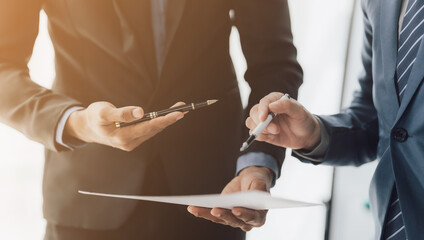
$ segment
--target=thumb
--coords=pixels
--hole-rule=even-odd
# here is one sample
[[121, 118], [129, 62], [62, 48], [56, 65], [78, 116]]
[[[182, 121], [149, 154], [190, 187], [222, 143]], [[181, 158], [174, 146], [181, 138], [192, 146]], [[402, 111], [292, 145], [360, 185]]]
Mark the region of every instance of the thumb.
[[267, 189], [269, 189], [266, 182], [262, 180], [256, 179], [254, 180], [253, 180], [250, 186], [250, 189], [248, 190], [254, 190], [263, 191], [267, 191], [265, 192], [270, 191]]
[[143, 117], [144, 113], [143, 109], [140, 107], [136, 107], [130, 106], [128, 107], [116, 108], [112, 108], [108, 111], [107, 120], [113, 122], [129, 122], [137, 120]]
[[274, 102], [280, 99], [283, 95], [283, 93], [280, 93], [274, 92], [267, 95], [267, 96], [261, 99], [258, 105], [259, 119], [261, 121], [265, 121], [266, 118], [269, 113], [269, 105]]

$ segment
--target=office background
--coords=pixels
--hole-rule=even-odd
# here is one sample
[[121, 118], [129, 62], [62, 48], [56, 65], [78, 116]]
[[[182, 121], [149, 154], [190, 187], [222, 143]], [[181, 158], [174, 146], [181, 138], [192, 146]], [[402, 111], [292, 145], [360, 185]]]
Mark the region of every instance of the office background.
[[[295, 240], [300, 239], [316, 240], [329, 239], [336, 240], [373, 239], [373, 225], [371, 215], [367, 207], [368, 187], [376, 163], [368, 164], [359, 168], [347, 167], [335, 169], [327, 166], [316, 166], [303, 164], [291, 157], [287, 157], [283, 167], [282, 176], [272, 191], [274, 195], [300, 200], [326, 203], [326, 206], [302, 209], [274, 210], [269, 212], [266, 225], [260, 229], [255, 229], [248, 234], [248, 240], [273, 239]], [[362, 17], [358, 0], [289, 0], [295, 44], [298, 49], [298, 58], [305, 72], [304, 83], [300, 91], [299, 101], [315, 114], [332, 114], [338, 112], [340, 108], [349, 104], [352, 91], [357, 87], [356, 78], [361, 68], [360, 61], [360, 52], [362, 40]], [[43, 146], [32, 142], [16, 131], [0, 123], [0, 239], [18, 240], [25, 239], [42, 239], [45, 225], [41, 212], [42, 200], [41, 191], [43, 164]], [[47, 31], [47, 20], [45, 14], [41, 12], [40, 31], [29, 67], [32, 78], [41, 85], [50, 87], [55, 75], [53, 65], [54, 54]], [[231, 38], [231, 53], [239, 80], [242, 100], [245, 104], [250, 90], [242, 78], [246, 65], [238, 40], [238, 31], [234, 28]]]

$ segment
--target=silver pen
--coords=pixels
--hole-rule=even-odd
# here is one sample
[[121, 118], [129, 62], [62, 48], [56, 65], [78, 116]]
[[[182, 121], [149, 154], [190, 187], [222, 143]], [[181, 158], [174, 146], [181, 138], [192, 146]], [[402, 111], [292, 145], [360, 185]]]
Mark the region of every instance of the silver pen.
[[[277, 114], [270, 112], [267, 117], [266, 120], [257, 125], [257, 126], [252, 132], [248, 139], [245, 141], [240, 149], [241, 152], [247, 149], [255, 140], [265, 129], [274, 118]], [[278, 100], [289, 99], [291, 99], [290, 98], [289, 94], [285, 94]]]

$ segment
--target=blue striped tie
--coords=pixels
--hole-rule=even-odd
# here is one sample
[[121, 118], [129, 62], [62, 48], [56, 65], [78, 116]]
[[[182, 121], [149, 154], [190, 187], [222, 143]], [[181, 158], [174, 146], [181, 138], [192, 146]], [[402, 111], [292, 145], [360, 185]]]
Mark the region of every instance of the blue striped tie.
[[410, 73], [415, 62], [420, 44], [423, 37], [424, 31], [424, 0], [409, 0], [406, 12], [405, 13], [403, 22], [401, 30], [399, 37], [398, 54], [397, 60], [396, 79], [396, 83], [399, 100], [400, 102], [402, 100], [407, 84]]
[[[399, 99], [399, 102], [401, 102], [406, 89], [410, 73], [415, 62], [420, 44], [424, 34], [424, 0], [409, 0], [409, 2], [405, 14], [399, 38], [396, 77], [396, 87]], [[386, 217], [383, 235], [383, 240], [403, 240], [407, 239], [406, 233], [399, 201], [397, 189], [395, 184], [391, 197], [387, 212]]]
[[403, 240], [407, 239], [406, 237], [405, 228], [402, 217], [402, 212], [400, 208], [399, 200], [397, 192], [396, 186], [395, 186], [392, 193], [386, 216], [386, 220], [383, 237], [382, 239], [385, 240]]

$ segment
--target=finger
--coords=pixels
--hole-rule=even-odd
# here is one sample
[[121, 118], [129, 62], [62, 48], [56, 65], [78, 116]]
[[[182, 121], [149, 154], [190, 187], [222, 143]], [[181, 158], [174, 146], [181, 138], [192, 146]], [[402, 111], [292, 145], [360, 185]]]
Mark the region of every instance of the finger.
[[256, 179], [252, 181], [249, 187], [249, 189], [245, 189], [249, 191], [254, 190], [263, 191], [268, 192], [269, 191], [269, 187], [265, 181], [257, 179]]
[[231, 226], [234, 227], [244, 228], [247, 224], [233, 215], [231, 211], [226, 209], [217, 208], [213, 208], [210, 212], [212, 216], [213, 216], [219, 219], [224, 220], [226, 224]]
[[241, 229], [246, 232], [248, 232], [254, 227], [248, 226], [246, 227], [242, 227]]
[[[248, 224], [255, 227], [259, 227], [263, 225], [265, 223], [266, 211], [260, 210], [254, 210], [243, 208], [237, 208], [237, 207], [232, 209], [232, 211], [233, 215], [247, 224]], [[269, 192], [269, 187], [271, 186], [268, 186], [266, 181], [257, 179], [252, 181], [248, 184], [244, 186], [244, 184], [242, 184], [242, 190], [250, 191], [253, 190], [257, 190], [262, 191]]]
[[256, 124], [260, 124], [258, 123], [262, 122], [259, 118], [258, 109], [259, 105], [258, 104], [254, 106], [253, 106], [250, 111], [249, 115]]
[[163, 129], [169, 126], [182, 119], [185, 115], [184, 113], [180, 112], [175, 112], [165, 115], [163, 118], [155, 119], [159, 121], [151, 121], [151, 124], [156, 124], [161, 128]]
[[216, 223], [225, 224], [225, 223], [223, 220], [213, 216], [210, 212], [211, 212], [211, 209], [207, 208], [198, 207], [192, 206], [188, 206], [187, 210], [193, 215], [197, 217], [203, 218], [214, 222]]
[[[182, 106], [187, 105], [183, 102], [179, 102], [170, 107], [171, 108]], [[184, 114], [184, 115], [188, 113], [188, 111], [182, 113]]]
[[171, 108], [182, 106], [186, 104], [183, 102], [177, 102], [177, 103], [171, 106], [170, 108]]
[[154, 119], [147, 122], [147, 124], [144, 129], [141, 129], [141, 131], [147, 131], [144, 133], [155, 134], [161, 131], [167, 127], [175, 123], [184, 117], [184, 114], [180, 112], [175, 112], [168, 114], [165, 116]]
[[[254, 129], [256, 126], [257, 125], [265, 120], [261, 120], [259, 116], [260, 110], [259, 112], [260, 105], [261, 104], [253, 106], [250, 112], [250, 117], [253, 122], [255, 126], [251, 128], [249, 127], [250, 129]], [[269, 133], [277, 134], [280, 132], [280, 128], [276, 124], [271, 122], [265, 130]], [[267, 115], [269, 113], [268, 109], [267, 111]]]
[[[266, 134], [278, 134], [280, 132], [280, 128], [275, 124], [274, 123], [271, 127], [271, 129], [268, 128], [270, 127], [268, 124], [268, 127], [261, 133]], [[257, 126], [257, 124], [249, 117], [250, 118], [246, 119], [246, 125], [251, 131], [255, 129]], [[271, 125], [271, 123], [269, 124]]]
[[284, 141], [284, 136], [275, 135], [271, 134], [262, 134], [254, 140], [256, 140], [256, 141], [269, 143], [270, 144], [282, 147], [288, 148], [291, 146], [289, 146], [287, 141]]
[[242, 191], [241, 190], [240, 185], [240, 178], [233, 178], [225, 187], [222, 191], [222, 194], [228, 194], [238, 192]]
[[101, 117], [103, 117], [106, 121], [111, 122], [129, 122], [134, 121], [143, 117], [144, 113], [143, 109], [141, 107], [127, 106], [129, 107], [116, 108], [112, 107], [108, 107], [102, 111], [101, 112]]
[[273, 134], [269, 134], [263, 133], [261, 134], [255, 139], [256, 141], [269, 142], [269, 143], [277, 139], [277, 136]]
[[267, 211], [261, 210], [253, 210], [244, 208], [236, 207], [232, 209], [232, 214], [245, 223], [252, 226], [257, 227], [263, 226], [265, 222], [266, 216]]
[[291, 117], [295, 117], [303, 110], [303, 106], [301, 105], [296, 101], [292, 99], [281, 99], [283, 100], [279, 100], [270, 104], [269, 107], [271, 111], [277, 114], [286, 114], [290, 116]]
[[167, 127], [175, 123], [180, 119], [184, 117], [184, 114], [180, 112], [174, 112], [162, 117], [157, 118], [149, 121], [140, 123], [133, 125], [120, 129], [120, 134], [125, 135], [131, 135], [132, 143], [130, 144], [137, 146], [160, 132]]
[[276, 124], [273, 122], [269, 123], [269, 124], [263, 132], [266, 133], [275, 134], [279, 134], [280, 132], [280, 127]]
[[257, 126], [257, 125], [250, 116], [249, 118], [247, 118], [245, 123], [246, 127], [252, 130], [256, 128]]
[[258, 108], [259, 119], [261, 122], [266, 120], [264, 119], [266, 119], [269, 112], [270, 112], [269, 105], [273, 102], [277, 101], [279, 99], [283, 96], [283, 93], [278, 93], [274, 92], [269, 94], [268, 95], [260, 100]]

